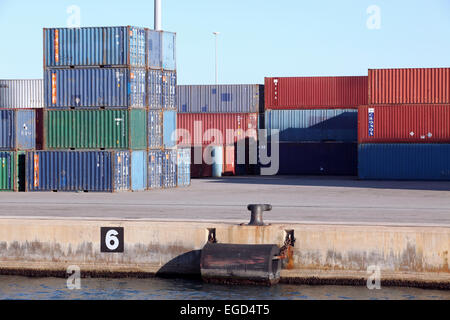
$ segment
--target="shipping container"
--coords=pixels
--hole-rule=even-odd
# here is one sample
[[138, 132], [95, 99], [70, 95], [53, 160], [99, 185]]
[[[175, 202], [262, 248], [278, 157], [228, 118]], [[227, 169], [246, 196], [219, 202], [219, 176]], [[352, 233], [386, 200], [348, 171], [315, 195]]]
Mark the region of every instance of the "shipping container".
[[212, 177], [212, 165], [205, 162], [204, 153], [208, 152], [211, 153], [211, 146], [192, 146], [191, 149], [191, 178], [207, 178]]
[[0, 152], [0, 191], [15, 191], [15, 167], [16, 169], [15, 162], [15, 152]]
[[148, 67], [152, 69], [162, 69], [162, 32], [155, 30], [147, 30], [147, 51]]
[[161, 70], [148, 70], [147, 92], [148, 94], [148, 105], [150, 109], [155, 110], [161, 110], [163, 107], [162, 102], [162, 98], [163, 74]]
[[120, 172], [113, 170], [116, 153], [113, 152], [103, 151], [39, 151], [35, 152], [27, 152], [26, 157], [26, 171], [27, 191], [62, 191], [75, 192], [79, 191], [100, 192], [107, 192], [120, 191], [123, 187], [122, 183], [117, 190], [114, 181], [124, 181], [127, 177], [118, 178], [117, 175], [126, 174], [128, 171], [123, 170]]
[[258, 113], [264, 111], [264, 86], [260, 85], [181, 85], [177, 87], [177, 109], [179, 113]]
[[162, 186], [166, 189], [171, 188], [175, 188], [177, 185], [177, 149], [171, 150], [164, 150], [163, 152], [162, 179]]
[[157, 149], [163, 147], [163, 112], [152, 110], [148, 110], [148, 145], [149, 149]]
[[394, 105], [372, 106], [361, 106], [358, 113], [359, 143], [450, 143], [450, 105], [440, 105]]
[[179, 113], [177, 116], [177, 123], [179, 131], [178, 144], [182, 146], [199, 145], [213, 144], [216, 145], [231, 145], [238, 141], [247, 140], [257, 141], [258, 118], [258, 114], [244, 114], [234, 113], [228, 114], [224, 113], [220, 114], [196, 113]]
[[145, 108], [147, 103], [146, 98], [146, 69], [111, 68], [89, 69], [60, 69], [46, 70], [44, 73], [44, 83], [45, 107], [50, 108], [129, 108]]
[[162, 31], [162, 68], [165, 70], [171, 71], [175, 71], [176, 69], [176, 34], [174, 33]]
[[147, 164], [147, 158], [148, 156], [147, 151], [131, 151], [131, 191], [145, 191], [147, 188], [147, 181], [148, 177], [147, 172], [148, 165]]
[[130, 169], [131, 159], [130, 161], [131, 156], [129, 151], [118, 151], [113, 154], [114, 159], [113, 161], [114, 175], [113, 173], [114, 180], [114, 187], [115, 191], [130, 191]]
[[177, 150], [178, 155], [177, 166], [177, 186], [180, 187], [185, 187], [190, 185], [191, 183], [191, 173], [190, 169], [191, 163], [191, 149], [189, 148], [181, 148]]
[[148, 153], [148, 184], [147, 182], [148, 189], [162, 189], [163, 169], [163, 150], [150, 150]]
[[42, 113], [41, 109], [38, 111], [30, 109], [5, 109], [0, 111], [0, 150], [31, 150], [40, 149], [42, 145]]
[[0, 80], [0, 108], [5, 108], [18, 109], [23, 108], [27, 109], [42, 108], [44, 107], [43, 79], [38, 79], [36, 80]]
[[46, 110], [44, 118], [45, 126], [45, 148], [54, 150], [57, 149], [122, 149], [143, 150], [147, 150], [147, 135], [146, 110], [136, 109], [129, 110]]
[[225, 145], [224, 148], [224, 152], [223, 171], [223, 175], [228, 176], [232, 176], [236, 175], [236, 149], [234, 145]]
[[265, 78], [265, 109], [354, 109], [361, 105], [366, 105], [368, 101], [368, 80], [367, 76], [352, 76], [348, 77], [289, 77]]
[[369, 70], [369, 105], [387, 104], [450, 104], [450, 68], [418, 68], [414, 69], [375, 69]]
[[97, 27], [75, 28], [44, 28], [44, 64], [46, 68], [81, 66], [129, 66], [146, 68], [146, 30], [142, 28], [128, 26], [126, 27]]
[[260, 155], [259, 159], [265, 159], [264, 154], [274, 158], [273, 164], [261, 163], [261, 168], [266, 168], [272, 166], [276, 162], [276, 151], [278, 147], [279, 168], [278, 175], [312, 175], [335, 176], [357, 176], [358, 152], [358, 148], [356, 143], [335, 143], [304, 142], [300, 143], [285, 143], [260, 145], [259, 148]]
[[177, 145], [176, 141], [177, 125], [177, 112], [175, 111], [164, 111], [163, 114], [163, 140], [164, 148], [172, 148], [176, 146]]
[[353, 142], [357, 142], [358, 122], [358, 111], [353, 109], [315, 109], [311, 110], [269, 110], [265, 112], [265, 128], [267, 129], [268, 139], [270, 139], [274, 129], [279, 130], [279, 141], [285, 142], [320, 141], [332, 141]]
[[361, 144], [359, 147], [359, 159], [358, 170], [360, 179], [377, 180], [450, 180], [450, 144]]
[[177, 76], [176, 72], [168, 71], [163, 71], [162, 76], [162, 105], [163, 109], [167, 110], [171, 110], [176, 109], [176, 104]]

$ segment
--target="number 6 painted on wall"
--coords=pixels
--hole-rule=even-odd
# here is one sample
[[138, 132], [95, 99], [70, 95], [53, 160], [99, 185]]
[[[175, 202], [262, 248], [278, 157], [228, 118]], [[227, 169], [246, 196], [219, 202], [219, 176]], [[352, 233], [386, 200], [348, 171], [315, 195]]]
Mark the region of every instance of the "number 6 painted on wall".
[[115, 228], [111, 227], [101, 227], [101, 253], [124, 253], [124, 228], [120, 227]]
[[118, 238], [116, 237], [119, 233], [115, 230], [111, 230], [106, 233], [106, 237], [105, 242], [108, 249], [112, 251], [116, 250], [119, 246], [120, 243]]

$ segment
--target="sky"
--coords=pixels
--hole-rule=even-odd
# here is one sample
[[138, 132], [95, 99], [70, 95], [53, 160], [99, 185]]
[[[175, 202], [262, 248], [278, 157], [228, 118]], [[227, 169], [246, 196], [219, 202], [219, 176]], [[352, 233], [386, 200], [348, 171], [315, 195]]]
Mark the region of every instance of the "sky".
[[[369, 68], [426, 67], [450, 67], [450, 0], [233, 0], [162, 0], [163, 7], [162, 29], [177, 33], [177, 67], [179, 84], [213, 84], [215, 80], [215, 41], [213, 32], [220, 32], [218, 39], [218, 54], [219, 84], [237, 84], [264, 83], [264, 77], [280, 76], [329, 76], [366, 75]], [[78, 23], [74, 11], [68, 10], [73, 6], [79, 7], [80, 27], [132, 25], [153, 28], [153, 0], [0, 0], [0, 79], [43, 78], [42, 31], [43, 27], [66, 27], [73, 22]]]

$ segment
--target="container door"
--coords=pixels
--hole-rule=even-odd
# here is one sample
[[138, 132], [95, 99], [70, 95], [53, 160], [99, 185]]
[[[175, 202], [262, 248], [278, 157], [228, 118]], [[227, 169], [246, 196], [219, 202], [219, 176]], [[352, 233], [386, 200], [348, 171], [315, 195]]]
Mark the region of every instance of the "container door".
[[176, 140], [175, 133], [177, 126], [177, 112], [175, 111], [164, 111], [163, 116], [163, 137], [164, 147], [167, 148], [172, 148], [176, 146]]
[[162, 54], [162, 66], [164, 70], [176, 71], [176, 34], [167, 32], [163, 32], [162, 35], [162, 43], [163, 47]]
[[132, 191], [144, 191], [147, 187], [147, 170], [146, 155], [146, 151], [133, 151], [132, 154], [131, 175]]
[[16, 114], [16, 122], [17, 144], [17, 150], [31, 150], [35, 149], [36, 143], [35, 145], [36, 137], [35, 133], [36, 131], [36, 118], [35, 114], [36, 114], [34, 110], [18, 110]]
[[149, 135], [148, 138], [149, 148], [152, 149], [157, 149], [162, 147], [162, 124], [163, 120], [162, 119], [163, 117], [162, 112], [158, 111], [149, 111], [148, 114], [148, 131]]
[[129, 163], [130, 153], [126, 151], [115, 152], [114, 167], [114, 191], [120, 192], [123, 191], [129, 191], [130, 189], [129, 167]]
[[15, 148], [15, 110], [0, 110], [0, 150], [14, 150]]
[[148, 49], [148, 67], [152, 69], [158, 69], [162, 68], [162, 33], [159, 31], [152, 30], [148, 30], [147, 32], [148, 36], [147, 35], [148, 43], [147, 41]]

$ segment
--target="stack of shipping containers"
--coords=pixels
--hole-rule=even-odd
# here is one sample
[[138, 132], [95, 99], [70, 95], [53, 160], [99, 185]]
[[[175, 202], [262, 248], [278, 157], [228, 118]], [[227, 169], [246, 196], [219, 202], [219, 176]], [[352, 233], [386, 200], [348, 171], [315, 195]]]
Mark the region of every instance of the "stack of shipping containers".
[[450, 68], [432, 68], [428, 69], [391, 69], [369, 70], [369, 105], [359, 107], [359, 175], [360, 179], [399, 180], [450, 180]]
[[0, 191], [25, 191], [25, 151], [40, 150], [42, 146], [42, 121], [43, 95], [43, 82], [41, 78], [40, 80], [0, 80]]
[[[264, 126], [268, 134], [268, 141], [267, 145], [260, 143], [260, 151], [271, 155], [279, 149], [279, 175], [357, 175], [357, 106], [367, 103], [367, 94], [368, 90], [367, 77], [360, 77], [306, 77], [284, 78], [265, 78], [265, 105]], [[271, 138], [277, 139], [271, 144]], [[277, 129], [280, 136], [276, 137]]]
[[263, 108], [263, 97], [264, 87], [260, 85], [181, 85], [177, 89], [178, 129], [187, 134], [181, 134], [178, 140], [178, 145], [192, 148], [192, 160], [191, 173], [192, 177], [209, 177], [213, 175], [212, 160], [219, 166], [214, 166], [215, 176], [226, 175], [238, 175], [253, 174], [257, 159], [250, 161], [250, 149], [254, 149], [253, 155], [257, 153], [257, 134], [259, 114]]

